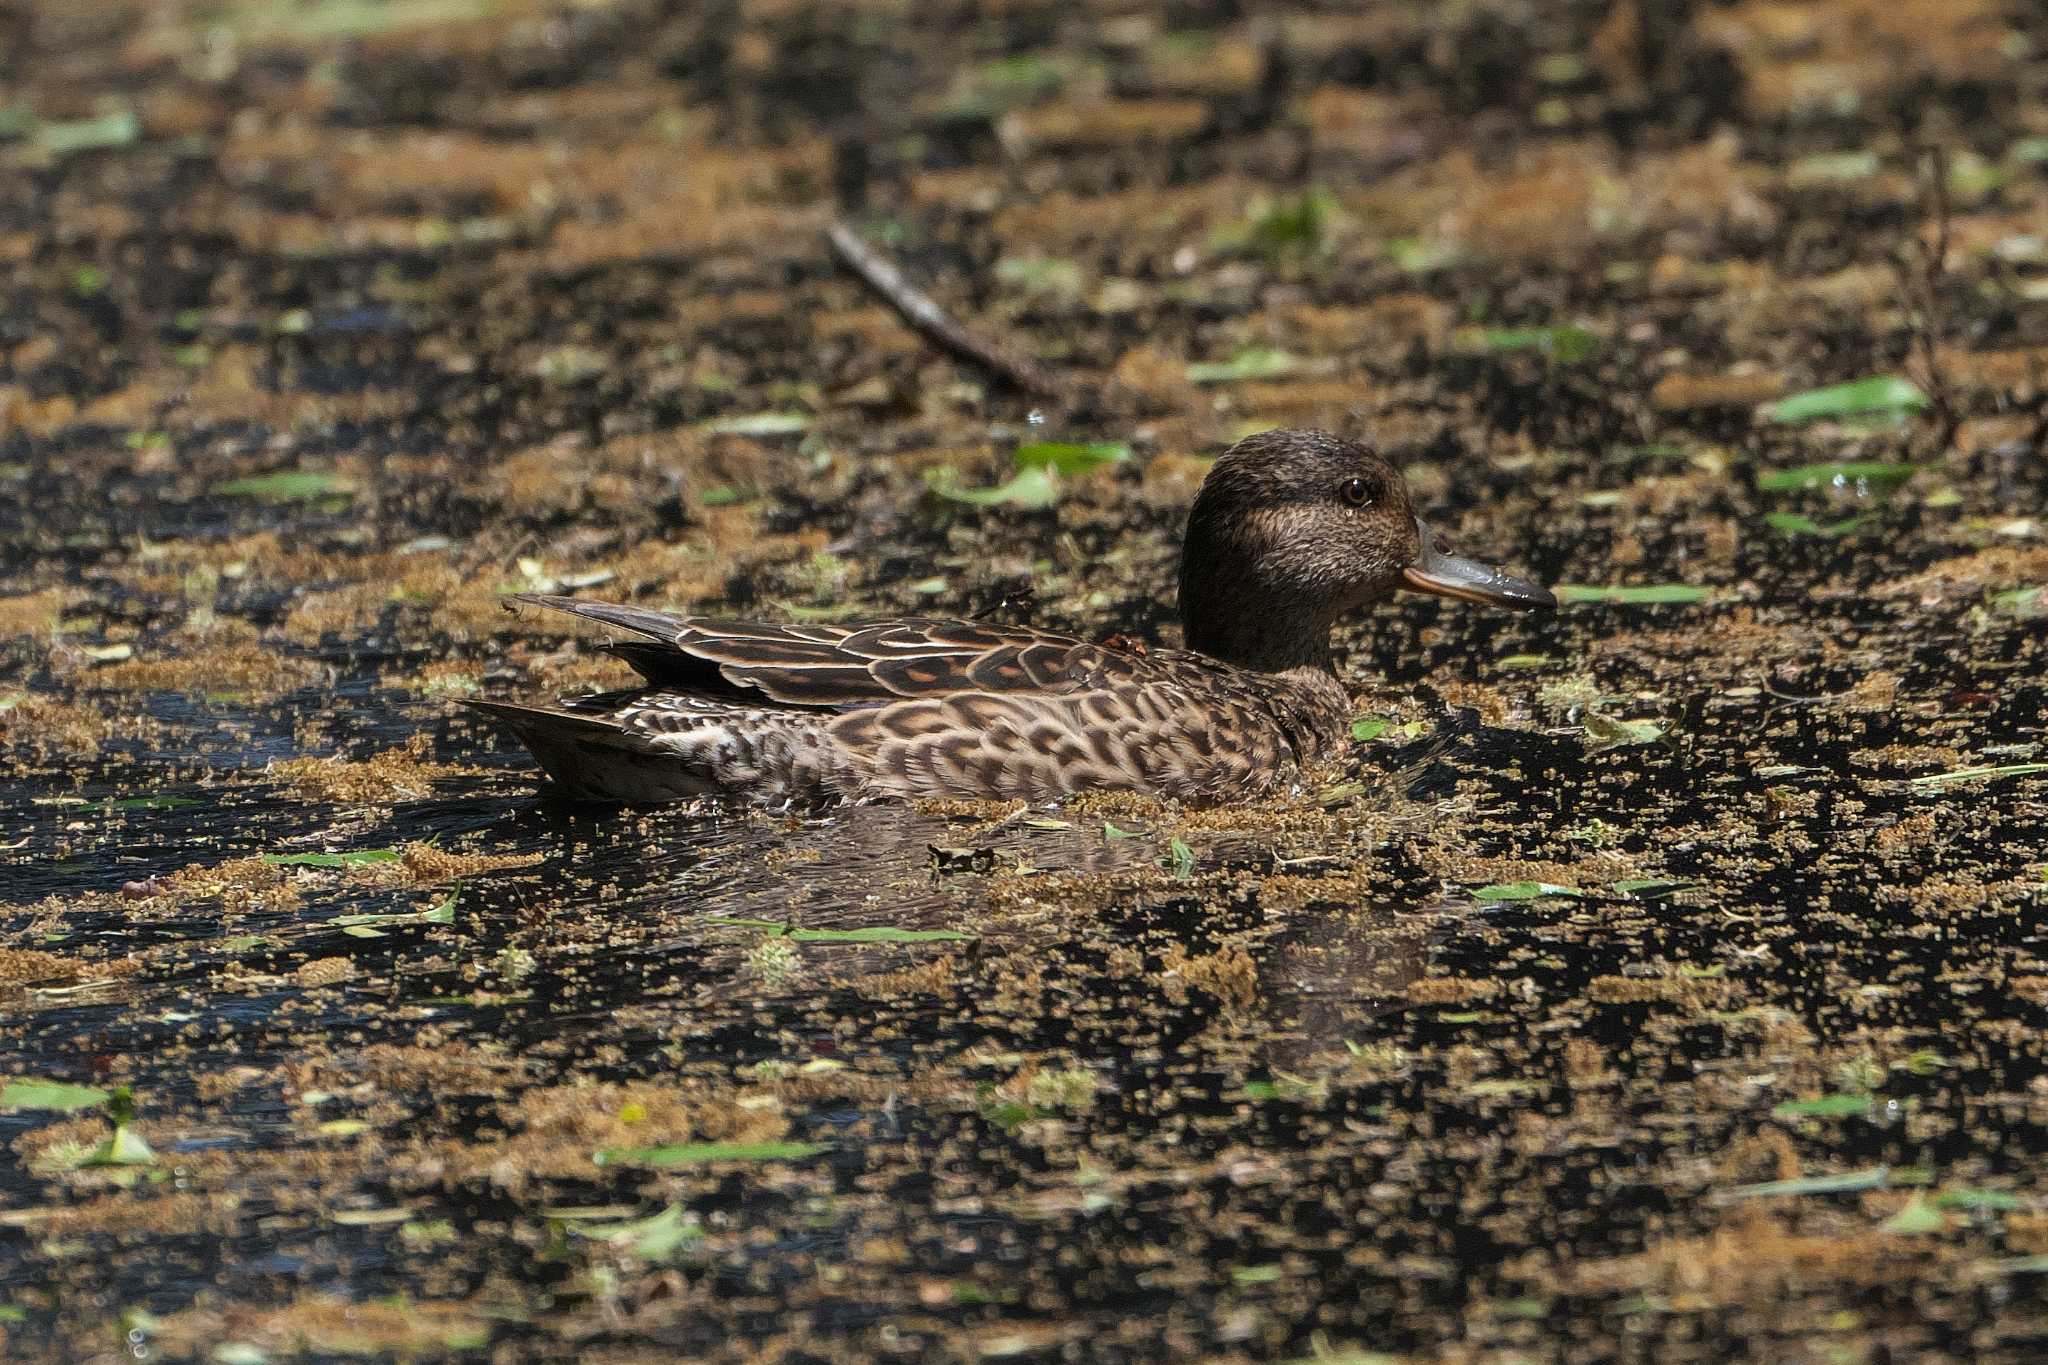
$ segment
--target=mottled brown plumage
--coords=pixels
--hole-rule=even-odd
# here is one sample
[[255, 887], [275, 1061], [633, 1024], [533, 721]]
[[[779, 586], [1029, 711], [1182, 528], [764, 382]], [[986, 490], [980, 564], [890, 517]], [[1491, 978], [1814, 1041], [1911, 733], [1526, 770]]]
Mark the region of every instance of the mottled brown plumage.
[[640, 803], [723, 793], [783, 803], [926, 796], [1047, 800], [1085, 789], [1127, 789], [1198, 801], [1257, 794], [1287, 783], [1342, 737], [1351, 702], [1331, 663], [1329, 632], [1340, 615], [1406, 587], [1521, 608], [1551, 604], [1548, 592], [1448, 553], [1416, 520], [1402, 479], [1374, 452], [1322, 432], [1278, 431], [1247, 438], [1216, 462], [1191, 512], [1179, 583], [1188, 650], [1166, 651], [979, 622], [918, 618], [853, 625], [778, 624], [708, 619], [556, 596], [522, 595], [512, 599], [574, 614], [635, 636], [609, 648], [643, 675], [646, 686], [539, 707], [473, 702], [512, 731], [571, 796]]

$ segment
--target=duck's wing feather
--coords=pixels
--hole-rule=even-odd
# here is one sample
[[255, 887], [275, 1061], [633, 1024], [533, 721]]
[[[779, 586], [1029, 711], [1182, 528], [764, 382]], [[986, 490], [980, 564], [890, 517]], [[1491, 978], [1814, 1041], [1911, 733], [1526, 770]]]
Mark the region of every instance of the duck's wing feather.
[[1186, 655], [1147, 655], [1029, 628], [950, 619], [912, 618], [865, 624], [769, 623], [674, 615], [639, 607], [539, 594], [516, 594], [511, 600], [561, 611], [640, 636], [608, 647], [656, 686], [805, 707], [837, 709], [969, 691], [1005, 693], [1064, 693], [1112, 682], [1175, 678], [1194, 666]]

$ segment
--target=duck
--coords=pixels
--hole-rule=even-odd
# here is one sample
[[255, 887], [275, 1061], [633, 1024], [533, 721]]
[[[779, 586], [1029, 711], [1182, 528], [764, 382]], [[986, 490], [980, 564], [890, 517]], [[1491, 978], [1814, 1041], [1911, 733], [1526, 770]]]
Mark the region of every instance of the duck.
[[1332, 655], [1331, 632], [1342, 617], [1407, 590], [1521, 611], [1557, 605], [1547, 589], [1456, 553], [1418, 518], [1404, 479], [1375, 448], [1321, 430], [1287, 429], [1249, 435], [1216, 459], [1197, 492], [1184, 533], [1177, 585], [1185, 648], [1160, 649], [1119, 636], [1102, 643], [1022, 625], [923, 617], [828, 624], [716, 619], [557, 595], [518, 593], [507, 601], [562, 612], [623, 634], [604, 648], [640, 674], [641, 686], [535, 705], [477, 698], [466, 701], [520, 740], [564, 797], [638, 805], [714, 797], [782, 807], [923, 798], [1048, 802], [1081, 792], [1115, 789], [1197, 804], [1252, 799], [1289, 789], [1346, 740], [1354, 705]]

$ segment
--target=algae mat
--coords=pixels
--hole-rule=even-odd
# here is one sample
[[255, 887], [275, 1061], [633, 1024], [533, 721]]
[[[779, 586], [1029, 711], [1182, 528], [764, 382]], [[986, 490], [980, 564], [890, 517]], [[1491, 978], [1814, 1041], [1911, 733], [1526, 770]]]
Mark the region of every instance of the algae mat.
[[[0, 1137], [0, 1325], [10, 1359], [673, 1358], [2025, 1360], [2048, 1349], [2044, 890], [2042, 401], [2048, 365], [2048, 19], [2000, 0], [1407, 5], [309, 3], [0, 5]], [[970, 611], [1170, 642], [1174, 536], [1206, 461], [1240, 432], [1289, 423], [1367, 434], [1399, 458], [1432, 520], [1466, 545], [1570, 589], [1541, 621], [1402, 600], [1347, 629], [1359, 717], [1347, 760], [1286, 801], [1215, 812], [1115, 801], [783, 814], [576, 811], [538, 795], [524, 759], [455, 703], [611, 684], [597, 641], [498, 602], [535, 588], [796, 618]], [[1061, 390], [1033, 397], [927, 347], [837, 262], [823, 234], [838, 219]]]

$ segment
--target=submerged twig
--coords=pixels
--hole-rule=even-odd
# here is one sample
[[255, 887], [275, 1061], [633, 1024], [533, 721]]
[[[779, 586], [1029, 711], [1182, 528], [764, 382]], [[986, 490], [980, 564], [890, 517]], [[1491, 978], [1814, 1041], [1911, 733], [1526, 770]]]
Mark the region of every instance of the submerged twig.
[[836, 221], [827, 228], [827, 239], [840, 260], [874, 290], [905, 322], [936, 347], [988, 371], [1021, 390], [1047, 397], [1059, 397], [1064, 391], [1059, 381], [1030, 361], [969, 330], [929, 296], [908, 281], [894, 263], [864, 241], [850, 225]]

